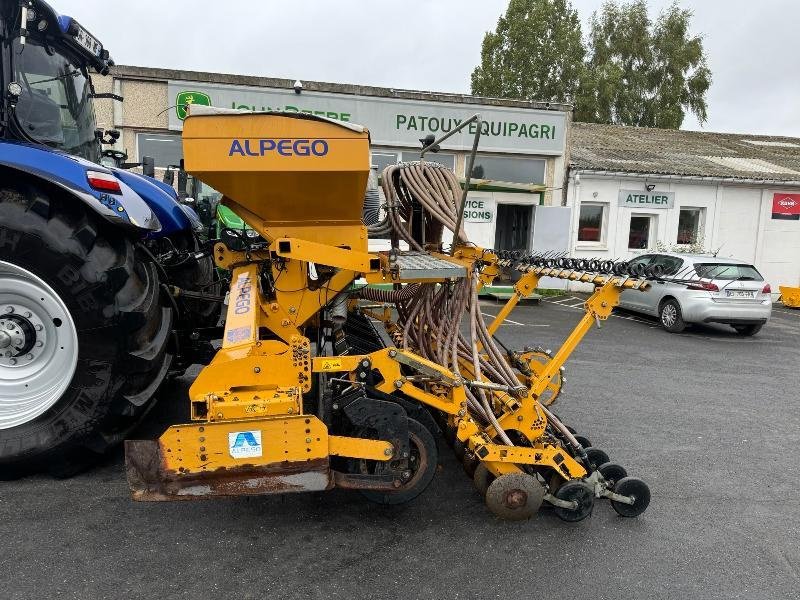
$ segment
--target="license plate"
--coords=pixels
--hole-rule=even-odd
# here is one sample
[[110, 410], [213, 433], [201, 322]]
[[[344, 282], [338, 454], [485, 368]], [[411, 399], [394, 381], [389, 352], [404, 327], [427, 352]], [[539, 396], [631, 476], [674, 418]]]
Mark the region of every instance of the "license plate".
[[75, 35], [74, 38], [76, 42], [94, 55], [99, 57], [102, 50], [102, 44], [84, 29], [82, 27], [78, 27], [78, 31]]
[[725, 290], [726, 297], [743, 298], [755, 298], [755, 291], [743, 290]]

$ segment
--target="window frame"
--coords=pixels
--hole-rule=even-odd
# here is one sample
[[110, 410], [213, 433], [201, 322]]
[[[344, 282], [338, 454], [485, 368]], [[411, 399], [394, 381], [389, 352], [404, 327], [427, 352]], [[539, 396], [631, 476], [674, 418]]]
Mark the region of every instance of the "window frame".
[[[610, 208], [610, 203], [606, 202], [590, 201], [580, 201], [577, 213], [577, 224], [575, 233], [576, 237], [576, 248], [585, 247], [595, 248], [607, 246], [608, 223]], [[581, 211], [584, 206], [600, 207], [602, 211], [600, 226], [600, 234], [598, 240], [580, 240], [580, 234], [581, 228], [580, 224], [581, 220]]]
[[[626, 243], [626, 249], [629, 251], [643, 251], [648, 253], [654, 251], [654, 238], [655, 230], [657, 227], [657, 221], [658, 215], [650, 213], [638, 213], [634, 212], [630, 214], [628, 225], [628, 231]], [[647, 237], [647, 245], [643, 248], [632, 248], [630, 244], [631, 224], [634, 218], [647, 218], [649, 222]]]
[[[690, 246], [697, 243], [700, 232], [704, 229], [706, 217], [706, 207], [696, 206], [680, 206], [678, 210], [678, 220], [676, 228], [675, 243], [681, 246]], [[680, 231], [680, 220], [681, 212], [684, 211], [696, 211], [699, 213], [695, 233], [695, 240], [690, 242], [679, 242]]]
[[[479, 152], [476, 156], [475, 163], [473, 166], [473, 172], [476, 167], [480, 166], [480, 158], [504, 161], [515, 161], [519, 164], [523, 162], [542, 164], [542, 173], [540, 182], [528, 180], [529, 181], [519, 181], [515, 179], [501, 179], [483, 176], [483, 179], [487, 179], [493, 181], [508, 183], [514, 183], [526, 185], [544, 185], [547, 179], [547, 159], [538, 157], [528, 156], [518, 156], [500, 155], [488, 153], [483, 153]], [[472, 175], [473, 179], [479, 177]]]

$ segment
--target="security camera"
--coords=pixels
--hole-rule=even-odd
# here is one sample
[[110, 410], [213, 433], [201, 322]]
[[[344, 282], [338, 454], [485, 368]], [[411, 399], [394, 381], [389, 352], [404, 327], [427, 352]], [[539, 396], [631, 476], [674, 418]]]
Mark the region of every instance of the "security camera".
[[297, 79], [294, 83], [294, 90], [296, 94], [300, 94], [302, 92], [303, 86], [301, 81]]
[[646, 189], [648, 192], [652, 192], [655, 189], [656, 185], [654, 184], [646, 184]]

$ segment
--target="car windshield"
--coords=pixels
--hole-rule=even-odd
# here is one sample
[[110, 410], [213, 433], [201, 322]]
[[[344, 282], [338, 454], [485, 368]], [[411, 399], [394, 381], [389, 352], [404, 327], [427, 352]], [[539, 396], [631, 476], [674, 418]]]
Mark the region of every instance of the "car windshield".
[[763, 278], [753, 265], [741, 264], [712, 263], [699, 263], [695, 265], [695, 270], [699, 277], [709, 279], [732, 281], [736, 280], [741, 281], [763, 281]]
[[13, 43], [14, 79], [22, 86], [22, 92], [18, 100], [15, 111], [16, 119], [27, 135], [38, 142], [84, 158], [93, 162], [99, 162], [100, 150], [95, 134], [95, 120], [89, 82], [84, 69], [65, 55], [31, 38], [21, 47], [18, 37]]

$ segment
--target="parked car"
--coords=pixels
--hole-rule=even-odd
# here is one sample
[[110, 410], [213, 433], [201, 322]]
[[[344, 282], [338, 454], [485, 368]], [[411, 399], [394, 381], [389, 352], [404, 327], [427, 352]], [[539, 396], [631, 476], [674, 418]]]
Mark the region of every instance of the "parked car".
[[743, 261], [709, 255], [669, 253], [648, 253], [629, 261], [632, 265], [640, 263], [647, 266], [661, 265], [665, 277], [650, 281], [652, 287], [645, 292], [631, 290], [622, 292], [619, 304], [622, 308], [658, 317], [665, 330], [679, 334], [689, 323], [717, 323], [731, 325], [740, 335], [751, 336], [757, 333], [770, 318], [772, 308], [771, 289], [755, 266]]

